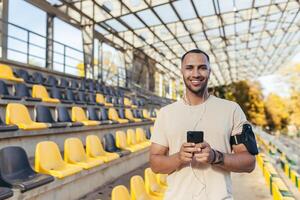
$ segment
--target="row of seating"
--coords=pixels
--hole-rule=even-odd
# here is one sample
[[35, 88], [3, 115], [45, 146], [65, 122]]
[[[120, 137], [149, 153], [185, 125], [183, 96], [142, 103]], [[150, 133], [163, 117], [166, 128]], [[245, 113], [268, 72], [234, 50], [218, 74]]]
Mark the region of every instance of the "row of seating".
[[136, 200], [140, 199], [153, 200], [162, 200], [164, 196], [164, 194], [167, 188], [167, 184], [166, 179], [167, 175], [165, 174], [155, 174], [150, 168], [146, 168], [144, 172], [144, 174], [145, 182], [142, 177], [137, 175], [130, 178], [130, 194], [127, 188], [123, 185], [119, 185], [113, 188], [112, 192], [111, 197], [112, 200]]
[[127, 130], [127, 136], [128, 140], [123, 141], [124, 138], [117, 136], [117, 141], [113, 144], [114, 140], [115, 140], [112, 134], [106, 134], [104, 142], [106, 147], [108, 148], [104, 149], [101, 142], [97, 135], [87, 135], [85, 147], [79, 138], [69, 138], [65, 140], [64, 145], [64, 160], [63, 160], [58, 147], [57, 144], [51, 141], [44, 141], [37, 144], [35, 155], [35, 170], [38, 172], [51, 175], [58, 178], [63, 178], [79, 172], [83, 169], [89, 169], [114, 160], [120, 157], [145, 148], [149, 146], [150, 142], [147, 140], [143, 129], [139, 128], [135, 132], [132, 128]]
[[[57, 144], [51, 141], [44, 141], [37, 144], [35, 155], [35, 170], [32, 169], [26, 152], [23, 148], [16, 146], [11, 146], [5, 147], [0, 150], [0, 199], [4, 199], [12, 196], [13, 192], [9, 188], [19, 189], [22, 193], [54, 181], [54, 177], [61, 178], [74, 174], [84, 169], [89, 169], [114, 160], [147, 147], [150, 145], [149, 140], [145, 136], [145, 131], [141, 128], [137, 128], [136, 130], [130, 129], [127, 130], [127, 134], [123, 131], [117, 131], [117, 142], [111, 133], [105, 134], [102, 141], [95, 135], [88, 135], [86, 138], [86, 148], [79, 138], [69, 138], [64, 141], [64, 160], [57, 145]], [[151, 129], [146, 129], [147, 137], [151, 137], [148, 133]], [[125, 136], [125, 142], [123, 137], [121, 136]]]
[[37, 120], [33, 121], [26, 106], [22, 104], [16, 103], [9, 103], [6, 108], [6, 112], [5, 123], [0, 119], [0, 131], [14, 131], [18, 129], [29, 130], [34, 130], [50, 128], [74, 127], [83, 126], [94, 126], [108, 124], [127, 123], [131, 122], [154, 121], [155, 118], [150, 117], [147, 110], [132, 110], [128, 108], [124, 109], [122, 108], [116, 109], [112, 107], [107, 109], [103, 107], [99, 108], [91, 106], [87, 107], [87, 112], [81, 107], [75, 106], [71, 108], [71, 116], [69, 115], [68, 108], [64, 106], [57, 106], [55, 110], [56, 112], [55, 119], [52, 115], [49, 107], [41, 105], [37, 105], [35, 111]]
[[97, 94], [82, 91], [76, 92], [72, 90], [68, 89], [64, 90], [65, 89], [60, 89], [56, 87], [51, 87], [48, 92], [46, 87], [39, 85], [32, 85], [32, 91], [30, 91], [29, 87], [23, 83], [19, 83], [15, 84], [13, 88], [14, 90], [14, 94], [11, 94], [8, 89], [8, 85], [2, 80], [0, 80], [0, 98], [6, 100], [21, 100], [37, 102], [41, 101], [44, 102], [53, 103], [76, 104], [101, 105], [99, 106], [117, 106], [137, 108], [138, 107], [145, 104], [139, 104], [135, 98], [131, 99], [127, 97], [120, 97], [116, 96], [104, 95], [100, 93], [95, 93]]

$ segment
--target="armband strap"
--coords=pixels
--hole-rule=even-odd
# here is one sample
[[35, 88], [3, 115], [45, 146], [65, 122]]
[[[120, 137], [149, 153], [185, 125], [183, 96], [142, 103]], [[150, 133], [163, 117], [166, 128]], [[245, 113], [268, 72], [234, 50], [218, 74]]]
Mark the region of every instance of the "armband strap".
[[253, 155], [257, 155], [258, 154], [258, 150], [254, 133], [253, 134], [252, 128], [250, 124], [244, 124], [243, 126], [242, 133], [238, 135], [231, 136], [230, 139], [230, 144], [231, 146], [240, 144], [244, 144], [246, 147], [249, 153]]

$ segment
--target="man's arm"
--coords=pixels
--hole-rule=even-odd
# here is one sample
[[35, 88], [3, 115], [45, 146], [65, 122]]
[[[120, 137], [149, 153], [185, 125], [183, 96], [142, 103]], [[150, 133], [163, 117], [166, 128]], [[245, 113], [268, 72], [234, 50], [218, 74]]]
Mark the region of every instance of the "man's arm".
[[[243, 143], [238, 145], [233, 145], [233, 149], [234, 153], [232, 154], [227, 154], [223, 153], [224, 157], [224, 161], [223, 163], [214, 165], [219, 167], [225, 170], [233, 172], [247, 172], [249, 173], [253, 171], [255, 167], [255, 156], [251, 155], [247, 150]], [[195, 154], [196, 158], [197, 161], [201, 163], [206, 163], [208, 164], [213, 162], [214, 157], [214, 153], [209, 144], [205, 142], [204, 143], [198, 144], [196, 145], [197, 153]], [[218, 157], [220, 156], [218, 152], [214, 150], [216, 154], [217, 158]]]
[[176, 170], [182, 167], [183, 165], [192, 161], [193, 154], [191, 153], [195, 151], [195, 144], [191, 143], [184, 143], [181, 147], [180, 151], [179, 152], [172, 155], [168, 155], [168, 148], [164, 146], [154, 143], [152, 143], [150, 150], [150, 166], [154, 173], [170, 174], [174, 172]]

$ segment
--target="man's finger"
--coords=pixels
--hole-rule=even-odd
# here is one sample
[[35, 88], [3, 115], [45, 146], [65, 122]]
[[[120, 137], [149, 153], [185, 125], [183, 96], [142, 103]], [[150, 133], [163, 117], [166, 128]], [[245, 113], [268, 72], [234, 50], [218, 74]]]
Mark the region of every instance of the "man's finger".
[[185, 143], [184, 142], [183, 147], [194, 147], [195, 145], [195, 143]]

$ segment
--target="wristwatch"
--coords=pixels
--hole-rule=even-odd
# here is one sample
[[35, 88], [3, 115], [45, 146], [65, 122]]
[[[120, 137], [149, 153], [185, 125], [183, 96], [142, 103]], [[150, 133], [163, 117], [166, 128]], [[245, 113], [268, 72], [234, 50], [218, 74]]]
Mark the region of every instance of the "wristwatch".
[[216, 157], [213, 163], [211, 164], [216, 165], [223, 165], [224, 163], [224, 154], [221, 152], [217, 150], [215, 150]]

